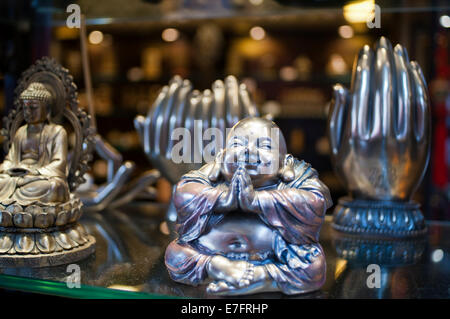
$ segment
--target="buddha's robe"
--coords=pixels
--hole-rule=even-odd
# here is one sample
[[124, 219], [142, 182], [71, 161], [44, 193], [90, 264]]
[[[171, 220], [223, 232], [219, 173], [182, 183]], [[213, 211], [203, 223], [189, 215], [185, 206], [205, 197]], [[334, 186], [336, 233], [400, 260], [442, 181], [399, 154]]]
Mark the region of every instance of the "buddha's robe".
[[[176, 227], [179, 237], [167, 247], [165, 259], [170, 276], [176, 281], [193, 285], [201, 284], [207, 278], [206, 265], [215, 253], [202, 245], [203, 239], [219, 228], [224, 232], [222, 238], [225, 241], [233, 227], [225, 227], [228, 216], [236, 216], [236, 214], [245, 214], [252, 217], [246, 223], [255, 223], [253, 227], [246, 227], [265, 233], [264, 237], [268, 239], [267, 230], [271, 233], [269, 244], [272, 253], [269, 258], [265, 251], [260, 252], [267, 257], [248, 259], [251, 263], [264, 265], [275, 285], [286, 294], [292, 294], [316, 290], [324, 284], [326, 264], [322, 248], [318, 242], [319, 233], [326, 211], [332, 204], [329, 190], [318, 178], [317, 172], [306, 162], [295, 160], [295, 179], [288, 183], [281, 182], [265, 189], [255, 189], [258, 193], [259, 214], [246, 212], [231, 212], [221, 213], [213, 211], [216, 203], [225, 189], [222, 184], [212, 184], [207, 177], [212, 164], [207, 164], [200, 169], [184, 175], [176, 187], [173, 200], [177, 211], [177, 223]], [[258, 242], [250, 243], [249, 247], [258, 247]], [[219, 253], [230, 257], [230, 251]], [[262, 237], [252, 236], [260, 242]], [[217, 248], [220, 252], [221, 244], [217, 242]], [[253, 238], [250, 233], [247, 238]]]
[[[26, 206], [35, 203], [61, 203], [69, 200], [69, 191], [66, 177], [68, 170], [67, 164], [68, 148], [67, 134], [65, 130], [62, 126], [54, 124], [45, 124], [40, 135], [38, 150], [32, 154], [28, 154], [25, 162], [23, 152], [27, 137], [27, 125], [20, 127], [15, 134], [11, 147], [4, 161], [0, 166], [0, 203], [4, 205], [15, 203]], [[36, 170], [38, 174], [28, 174], [21, 176], [12, 176], [8, 175], [7, 170], [13, 168], [23, 168], [29, 170]]]

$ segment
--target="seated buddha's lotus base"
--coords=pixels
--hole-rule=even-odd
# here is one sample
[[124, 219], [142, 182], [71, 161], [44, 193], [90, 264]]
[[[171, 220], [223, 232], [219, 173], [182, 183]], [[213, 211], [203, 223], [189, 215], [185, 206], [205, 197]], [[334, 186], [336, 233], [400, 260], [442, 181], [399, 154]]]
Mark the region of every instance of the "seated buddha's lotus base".
[[95, 238], [87, 234], [85, 228], [77, 222], [81, 215], [82, 204], [78, 198], [73, 196], [68, 202], [56, 205], [48, 205], [38, 203], [24, 207], [15, 203], [7, 205], [0, 205], [0, 267], [43, 267], [52, 266], [74, 262], [85, 258], [95, 251]]

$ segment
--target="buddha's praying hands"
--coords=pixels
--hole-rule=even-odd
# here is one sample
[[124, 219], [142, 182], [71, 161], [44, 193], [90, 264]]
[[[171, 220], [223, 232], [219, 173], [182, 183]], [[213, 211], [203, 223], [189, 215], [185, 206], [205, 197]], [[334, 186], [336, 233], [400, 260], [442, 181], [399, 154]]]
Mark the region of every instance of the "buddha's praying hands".
[[328, 188], [319, 179], [317, 173], [310, 165], [287, 154], [285, 139], [274, 122], [260, 118], [247, 118], [237, 123], [229, 133], [226, 146], [216, 157], [215, 162], [207, 164], [200, 169], [184, 175], [176, 187], [173, 200], [177, 211], [177, 228], [178, 238], [169, 245], [164, 259], [172, 280], [191, 285], [207, 284], [207, 293], [232, 295], [271, 291], [281, 291], [287, 294], [303, 293], [319, 289], [324, 284], [326, 266], [324, 253], [318, 241], [319, 233], [326, 211], [332, 204]]

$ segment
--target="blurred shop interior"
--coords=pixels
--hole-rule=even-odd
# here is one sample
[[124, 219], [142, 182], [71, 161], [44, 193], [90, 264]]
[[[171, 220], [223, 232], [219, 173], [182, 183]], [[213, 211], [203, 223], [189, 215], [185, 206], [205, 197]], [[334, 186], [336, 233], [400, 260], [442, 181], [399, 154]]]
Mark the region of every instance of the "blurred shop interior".
[[[13, 105], [14, 89], [21, 73], [37, 59], [47, 55], [53, 57], [71, 72], [79, 89], [79, 100], [82, 107], [87, 106], [80, 47], [80, 29], [67, 27], [66, 22], [69, 14], [65, 9], [72, 3], [78, 4], [86, 18], [88, 48], [98, 132], [128, 160], [134, 161], [142, 172], [152, 167], [144, 153], [132, 120], [139, 114], [146, 114], [160, 89], [176, 74], [191, 80], [196, 89], [210, 88], [213, 81], [231, 74], [246, 83], [261, 114], [271, 114], [286, 136], [289, 153], [312, 164], [330, 189], [335, 202], [347, 192], [332, 170], [327, 132], [327, 108], [333, 85], [340, 82], [349, 88], [355, 55], [364, 44], [373, 45], [380, 36], [386, 36], [393, 44], [400, 43], [408, 50], [410, 59], [419, 62], [426, 78], [432, 103], [433, 138], [430, 161], [426, 175], [414, 198], [422, 204], [426, 219], [450, 220], [450, 67], [449, 63], [450, 7], [448, 0], [430, 0], [376, 1], [381, 10], [379, 27], [368, 27], [375, 1], [281, 0], [52, 0], [1, 0], [0, 5], [0, 109], [3, 117]], [[106, 162], [95, 157], [91, 171], [99, 183], [107, 177]], [[170, 186], [161, 180], [157, 185], [161, 191], [158, 200], [167, 201], [170, 196]]]

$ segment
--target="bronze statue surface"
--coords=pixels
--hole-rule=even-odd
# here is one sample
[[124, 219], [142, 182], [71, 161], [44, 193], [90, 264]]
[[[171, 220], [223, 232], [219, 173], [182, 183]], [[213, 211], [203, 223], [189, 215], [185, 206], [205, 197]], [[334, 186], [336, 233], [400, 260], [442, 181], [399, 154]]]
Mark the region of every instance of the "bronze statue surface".
[[[86, 170], [90, 153], [91, 132], [87, 115], [77, 107], [76, 89], [68, 72], [51, 59], [45, 58], [39, 61], [23, 74], [18, 86], [15, 107], [6, 119], [3, 134], [7, 137], [6, 144], [7, 155], [0, 167], [0, 266], [39, 266], [54, 265], [72, 261], [86, 256], [94, 250], [95, 239], [87, 234], [81, 225], [77, 223], [81, 215], [81, 201], [71, 192], [83, 180], [82, 176]], [[54, 120], [62, 116], [72, 125], [75, 136], [75, 146], [70, 156], [67, 130]]]
[[[27, 124], [21, 126], [14, 136], [11, 147], [4, 161], [0, 167], [0, 204], [7, 205], [14, 203], [27, 206], [36, 203], [63, 203], [69, 199], [69, 191], [66, 178], [67, 172], [68, 141], [66, 130], [61, 126], [47, 122], [47, 105], [51, 95], [41, 83], [34, 82], [21, 94], [20, 98], [24, 105], [24, 117]], [[39, 99], [39, 94], [49, 96], [45, 99]]]

